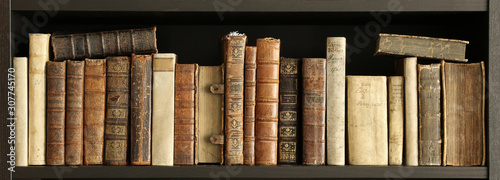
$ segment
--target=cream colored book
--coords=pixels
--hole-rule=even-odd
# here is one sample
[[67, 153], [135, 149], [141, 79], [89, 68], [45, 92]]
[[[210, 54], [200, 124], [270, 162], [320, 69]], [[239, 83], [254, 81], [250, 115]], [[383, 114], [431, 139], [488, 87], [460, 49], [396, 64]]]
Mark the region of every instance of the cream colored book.
[[28, 100], [29, 106], [29, 116], [28, 114], [29, 122], [29, 165], [45, 165], [46, 145], [46, 108], [45, 104], [46, 96], [46, 77], [45, 73], [46, 69], [46, 64], [49, 60], [49, 46], [50, 34], [45, 34], [33, 33], [29, 35], [29, 81], [28, 85], [29, 91], [29, 96]]
[[389, 134], [389, 165], [402, 165], [403, 155], [404, 119], [404, 78], [401, 76], [391, 76], [387, 77], [388, 85], [388, 102]]
[[349, 161], [350, 165], [388, 165], [388, 155], [387, 100], [387, 85], [385, 76], [347, 76], [347, 97], [348, 101], [347, 105], [348, 127]]
[[13, 57], [13, 66], [15, 70], [14, 74], [15, 78], [15, 91], [14, 89], [15, 97], [15, 122], [16, 126], [15, 131], [15, 152], [16, 156], [15, 162], [16, 166], [28, 166], [28, 61], [27, 57]]
[[403, 59], [403, 65], [405, 89], [405, 152], [406, 150], [405, 158], [407, 166], [418, 166], [418, 103], [417, 80], [417, 57], [408, 57]]
[[327, 103], [326, 116], [327, 126], [326, 131], [327, 147], [326, 156], [328, 165], [345, 165], [345, 79], [346, 71], [345, 73], [346, 59], [346, 37], [327, 37]]
[[174, 90], [175, 82], [175, 68], [177, 56], [172, 53], [156, 53], [153, 57], [153, 75], [152, 118], [152, 165], [165, 166], [173, 166], [174, 154], [174, 106], [175, 88]]

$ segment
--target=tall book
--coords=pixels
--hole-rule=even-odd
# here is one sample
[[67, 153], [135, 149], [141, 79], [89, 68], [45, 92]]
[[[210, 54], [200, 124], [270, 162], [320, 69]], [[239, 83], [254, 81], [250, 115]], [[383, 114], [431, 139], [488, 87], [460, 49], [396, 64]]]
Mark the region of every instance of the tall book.
[[106, 108], [105, 131], [105, 143], [104, 162], [108, 165], [127, 165], [128, 134], [130, 91], [130, 58], [127, 56], [112, 56], [106, 58], [107, 67], [106, 78]]
[[46, 78], [46, 64], [49, 60], [49, 46], [50, 34], [45, 34], [33, 33], [29, 35], [29, 67], [28, 90], [29, 88], [28, 97], [29, 108], [28, 117], [28, 126], [29, 132], [28, 136], [29, 140], [28, 144], [29, 152], [29, 165], [45, 165], [46, 145]]
[[303, 111], [303, 126], [303, 164], [308, 165], [325, 165], [325, 149], [326, 107], [326, 59], [320, 58], [304, 58], [302, 67], [303, 89]]
[[483, 62], [466, 64], [450, 63], [442, 61], [442, 66], [443, 114], [444, 147], [443, 150], [443, 164], [453, 166], [484, 166], [486, 159], [486, 148], [484, 111], [485, 109], [485, 71]]
[[404, 83], [405, 99], [405, 157], [405, 161], [407, 166], [418, 166], [418, 94], [418, 90], [417, 83], [418, 85], [417, 76], [417, 57], [406, 57], [399, 61], [399, 62], [403, 64]]
[[15, 130], [16, 137], [15, 138], [15, 152], [16, 156], [15, 163], [16, 166], [28, 166], [28, 57], [13, 57], [13, 66], [15, 70], [14, 74], [15, 80], [15, 87], [14, 91], [15, 97], [15, 123], [16, 123]]
[[197, 99], [198, 95], [197, 91], [198, 81], [198, 64], [177, 64], [175, 72], [175, 108], [174, 131], [174, 165], [196, 165], [196, 150], [197, 146], [196, 141], [196, 125], [198, 117], [197, 110]]
[[133, 54], [131, 59], [131, 107], [130, 105], [131, 113], [131, 136], [130, 134], [131, 142], [131, 165], [151, 165], [151, 107], [152, 72], [153, 74], [152, 67], [153, 67], [152, 60], [152, 55], [137, 55]]
[[347, 76], [347, 95], [348, 135], [348, 143], [349, 165], [388, 165], [388, 157], [387, 106], [387, 85], [385, 76]]
[[442, 150], [441, 146], [442, 142], [441, 135], [441, 67], [440, 63], [427, 64], [429, 65], [418, 64], [418, 88], [419, 110], [419, 165], [435, 165], [440, 166], [442, 158], [441, 155]]
[[389, 137], [388, 141], [389, 145], [389, 165], [402, 165], [403, 159], [403, 155], [404, 121], [404, 76], [387, 76], [388, 96], [388, 105]]
[[46, 67], [46, 84], [47, 82], [46, 91], [47, 95], [46, 96], [47, 100], [46, 102], [47, 134], [46, 132], [47, 140], [46, 165], [64, 165], [65, 163], [64, 157], [65, 149], [65, 137], [64, 139], [65, 131], [65, 120], [66, 76], [66, 61], [57, 62], [53, 61], [48, 61]]
[[105, 118], [106, 94], [106, 59], [85, 59], [84, 84], [84, 150], [84, 163], [89, 165], [94, 164], [103, 164]]
[[153, 127], [152, 132], [152, 156], [151, 160], [153, 165], [173, 166], [174, 160], [174, 120], [175, 74], [175, 70], [177, 58], [176, 54], [170, 53], [157, 53], [153, 55], [153, 90], [152, 124]]
[[149, 28], [133, 29], [107, 31], [88, 33], [75, 34], [53, 35], [51, 42], [55, 60], [77, 59], [92, 58], [104, 58], [108, 56], [127, 55], [134, 53], [153, 53], [157, 51], [156, 32], [156, 27]]
[[257, 57], [256, 62], [257, 66], [256, 83], [256, 108], [255, 139], [255, 155], [256, 165], [277, 165], [278, 135], [278, 126], [279, 86], [279, 72], [280, 50], [280, 40], [272, 38], [259, 38], [257, 41]]
[[244, 64], [245, 71], [245, 75], [244, 80], [245, 84], [244, 95], [244, 124], [243, 128], [244, 138], [243, 150], [244, 162], [245, 165], [255, 165], [255, 106], [256, 84], [256, 65], [257, 47], [253, 46], [245, 46], [245, 66]]
[[84, 126], [84, 81], [85, 61], [79, 61], [67, 60], [66, 87], [66, 117], [65, 126], [66, 130], [65, 139], [65, 165], [83, 165], [83, 156]]
[[285, 58], [281, 57], [280, 62], [279, 96], [279, 113], [278, 152], [279, 160], [278, 158], [278, 163], [283, 164], [295, 164], [299, 162], [298, 157], [299, 151], [301, 146], [298, 140], [298, 134], [300, 134], [299, 120], [301, 116], [300, 108], [301, 106], [299, 94], [301, 85], [300, 83], [299, 75], [301, 75], [302, 65], [300, 59], [290, 58]]
[[225, 78], [224, 76], [225, 84], [225, 95], [224, 93], [225, 100], [224, 104], [225, 108], [225, 160], [225, 164], [228, 165], [243, 164], [243, 112], [244, 82], [244, 69], [245, 47], [247, 38], [245, 34], [241, 34], [233, 32], [223, 37], [224, 51]]
[[345, 97], [346, 53], [346, 37], [327, 37], [327, 91], [326, 100], [327, 104], [326, 115], [326, 141], [327, 139], [326, 161], [328, 165], [345, 165]]

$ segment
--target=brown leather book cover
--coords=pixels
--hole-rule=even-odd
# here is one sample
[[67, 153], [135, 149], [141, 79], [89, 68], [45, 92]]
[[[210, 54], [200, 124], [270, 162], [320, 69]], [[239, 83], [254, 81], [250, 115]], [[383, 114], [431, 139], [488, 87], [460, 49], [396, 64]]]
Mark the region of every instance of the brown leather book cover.
[[296, 164], [298, 162], [298, 151], [300, 148], [298, 140], [298, 134], [300, 134], [300, 129], [298, 126], [300, 114], [300, 101], [299, 94], [301, 85], [300, 83], [299, 76], [301, 73], [301, 63], [300, 59], [282, 57], [280, 61], [280, 74], [279, 89], [280, 93], [279, 108], [279, 137], [278, 141], [279, 149], [278, 153], [279, 157], [278, 163], [283, 164]]
[[320, 58], [304, 58], [303, 61], [302, 71], [303, 85], [303, 136], [303, 164], [308, 165], [321, 165], [325, 164], [325, 123], [326, 95], [326, 59]]
[[137, 55], [133, 54], [131, 59], [131, 107], [130, 105], [131, 113], [131, 120], [130, 118], [131, 126], [131, 165], [151, 165], [151, 159], [151, 107], [152, 104], [151, 99], [152, 77], [152, 55]]
[[105, 164], [112, 165], [127, 165], [128, 130], [129, 109], [130, 95], [130, 58], [127, 56], [114, 56], [106, 58], [107, 64], [107, 80], [106, 78], [107, 85], [106, 89], [107, 93], [106, 102], [105, 138], [105, 154], [104, 158]]
[[84, 111], [84, 75], [85, 61], [77, 61], [67, 60], [66, 89], [66, 120], [65, 125], [66, 129], [65, 136], [65, 165], [83, 165], [83, 133]]
[[153, 53], [157, 51], [156, 32], [156, 27], [149, 28], [133, 29], [107, 31], [88, 33], [75, 34], [53, 35], [51, 41], [52, 48], [54, 53], [54, 59], [57, 60], [73, 59], [96, 58], [104, 58], [108, 56], [119, 55], [129, 55], [133, 53]]
[[47, 128], [47, 138], [46, 165], [64, 165], [65, 149], [64, 151], [65, 141], [64, 137], [65, 131], [65, 115], [66, 81], [66, 61], [59, 62], [49, 61], [46, 65], [46, 80], [47, 84], [46, 88], [47, 98], [46, 105], [47, 109], [47, 120], [46, 124]]
[[105, 107], [106, 87], [106, 59], [86, 59], [85, 65], [84, 102], [84, 164], [103, 164], [104, 140]]
[[257, 40], [257, 55], [256, 94], [256, 128], [255, 134], [256, 142], [255, 147], [256, 165], [276, 165], [277, 161], [278, 145], [277, 146], [278, 136], [278, 114], [279, 92], [279, 75], [280, 53], [280, 40], [272, 38], [261, 38]]
[[243, 125], [244, 131], [243, 130], [244, 139], [243, 149], [244, 163], [246, 165], [255, 165], [255, 104], [256, 82], [256, 63], [257, 47], [253, 46], [246, 46], [245, 51], [244, 70], [245, 68], [244, 89], [244, 127]]
[[225, 68], [225, 103], [225, 140], [225, 164], [228, 165], [243, 164], [243, 108], [244, 99], [243, 101], [244, 93], [244, 66], [246, 35], [237, 33], [230, 33], [224, 37], [225, 45], [225, 62], [224, 60]]
[[198, 64], [177, 64], [175, 75], [175, 97], [174, 132], [174, 165], [196, 165], [195, 154], [196, 142], [195, 144], [196, 136], [196, 130], [195, 126], [197, 117], [196, 110], [197, 100], [196, 102], [197, 95], [196, 91], [198, 82], [197, 84]]

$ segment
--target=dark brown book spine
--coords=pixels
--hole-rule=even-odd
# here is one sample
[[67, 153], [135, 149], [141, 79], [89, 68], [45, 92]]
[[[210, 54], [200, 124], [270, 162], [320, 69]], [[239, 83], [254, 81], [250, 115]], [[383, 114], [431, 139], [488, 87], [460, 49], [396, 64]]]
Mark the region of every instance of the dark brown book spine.
[[46, 165], [64, 165], [65, 149], [64, 151], [65, 141], [64, 135], [65, 133], [65, 108], [66, 86], [66, 61], [60, 62], [49, 61], [46, 65], [46, 87], [47, 99], [46, 103], [47, 109], [46, 108], [47, 113], [46, 117], [47, 133], [46, 141], [47, 145], [46, 158]]
[[86, 59], [85, 66], [84, 101], [84, 164], [103, 164], [104, 138], [105, 108], [106, 86], [106, 59]]
[[256, 82], [256, 62], [257, 48], [253, 46], [247, 46], [245, 49], [245, 62], [244, 69], [245, 67], [244, 90], [244, 124], [243, 128], [244, 138], [243, 150], [244, 162], [245, 165], [255, 165], [255, 104]]
[[152, 28], [135, 29], [119, 30], [77, 34], [53, 35], [51, 41], [55, 60], [73, 59], [96, 58], [102, 58], [115, 55], [128, 55], [134, 53], [153, 53], [157, 51], [156, 34], [156, 27], [150, 27]]
[[131, 165], [150, 165], [151, 161], [151, 98], [152, 76], [152, 55], [132, 55], [131, 72], [131, 138]]
[[195, 131], [196, 109], [196, 99], [197, 80], [196, 76], [198, 72], [198, 64], [177, 64], [175, 75], [175, 100], [174, 135], [174, 165], [195, 165]]
[[279, 75], [280, 53], [280, 40], [272, 38], [264, 38], [260, 39], [257, 39], [257, 55], [256, 94], [256, 129], [255, 133], [256, 141], [255, 147], [256, 165], [276, 165], [277, 161], [278, 145], [277, 146], [278, 136], [278, 123], [279, 89]]
[[129, 109], [130, 93], [129, 95], [130, 83], [130, 58], [127, 56], [116, 56], [107, 58], [107, 80], [106, 78], [107, 86], [106, 112], [105, 129], [105, 164], [112, 165], [127, 165], [128, 130]]
[[66, 120], [65, 125], [66, 129], [65, 136], [65, 165], [83, 165], [83, 136], [84, 100], [84, 75], [85, 61], [73, 61], [69, 60], [67, 61], [66, 98]]
[[278, 154], [279, 158], [278, 163], [285, 164], [295, 164], [299, 162], [297, 156], [299, 148], [298, 135], [300, 131], [298, 125], [300, 114], [300, 104], [299, 91], [301, 86], [299, 78], [299, 74], [301, 74], [301, 65], [300, 59], [288, 58], [281, 58], [280, 63], [280, 83], [279, 87], [280, 91], [279, 118], [279, 142], [278, 140], [279, 150]]
[[325, 120], [326, 98], [325, 99], [326, 91], [326, 60], [322, 58], [304, 58], [303, 61], [302, 71], [303, 77], [303, 119], [303, 164], [308, 165], [321, 165], [325, 164]]
[[418, 65], [418, 88], [419, 96], [418, 94], [419, 102], [419, 165], [441, 165], [441, 145], [442, 141], [441, 136], [441, 75], [440, 77], [441, 70], [441, 66], [439, 63], [435, 64], [425, 65]]

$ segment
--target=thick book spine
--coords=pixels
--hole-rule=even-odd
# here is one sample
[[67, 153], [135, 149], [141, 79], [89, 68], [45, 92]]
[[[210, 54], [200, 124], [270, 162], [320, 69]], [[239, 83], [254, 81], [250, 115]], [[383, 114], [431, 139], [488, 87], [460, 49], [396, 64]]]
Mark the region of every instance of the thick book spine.
[[389, 165], [402, 165], [403, 157], [404, 118], [404, 78], [401, 76], [387, 76], [388, 90], [388, 102], [389, 134]]
[[89, 165], [94, 164], [103, 164], [104, 140], [105, 113], [106, 85], [106, 59], [85, 59], [84, 86], [84, 150], [84, 163]]
[[65, 142], [65, 165], [83, 165], [83, 141], [84, 135], [83, 131], [84, 119], [84, 75], [85, 61], [77, 61], [67, 60], [66, 96], [66, 120], [65, 125], [66, 129]]
[[225, 109], [225, 147], [225, 164], [228, 165], [243, 164], [243, 107], [244, 85], [244, 69], [245, 47], [247, 37], [244, 35], [226, 35], [224, 38], [226, 49], [224, 61], [225, 69], [225, 103], [224, 101]]
[[417, 57], [408, 57], [403, 59], [402, 58], [403, 64], [404, 77], [405, 89], [404, 87], [405, 93], [405, 158], [407, 166], [418, 166], [418, 104], [417, 81]]
[[160, 130], [152, 130], [152, 165], [173, 166], [174, 162], [174, 119], [175, 75], [175, 71], [177, 56], [172, 53], [158, 53], [153, 55], [153, 96], [152, 104], [153, 102], [152, 117], [152, 124], [154, 128]]
[[303, 118], [303, 164], [308, 165], [321, 165], [325, 164], [325, 141], [326, 101], [326, 59], [320, 58], [304, 58], [302, 67], [303, 89], [302, 99], [303, 103], [303, 108], [302, 112]]
[[16, 134], [15, 139], [15, 166], [28, 166], [28, 59], [25, 57], [14, 57], [13, 62], [15, 83], [15, 87], [14, 91], [15, 95], [15, 115], [16, 120], [15, 133]]
[[97, 32], [91, 33], [56, 35], [52, 36], [52, 44], [55, 60], [75, 59], [94, 58], [104, 58], [108, 56], [125, 55], [129, 55], [133, 53], [143, 54], [144, 53], [153, 53], [157, 51], [156, 34], [156, 27], [152, 27], [150, 28], [121, 30]]
[[257, 57], [256, 62], [257, 66], [256, 83], [256, 107], [255, 140], [255, 149], [256, 165], [276, 165], [277, 161], [278, 145], [277, 146], [278, 136], [278, 123], [279, 119], [278, 115], [279, 97], [279, 71], [280, 49], [280, 40], [272, 38], [261, 38], [257, 40]]
[[441, 69], [440, 63], [436, 63], [428, 65], [418, 65], [418, 81], [419, 115], [419, 165], [434, 165], [441, 166], [441, 152], [442, 150], [441, 145], [442, 141], [441, 136], [441, 75], [440, 77]]
[[196, 129], [195, 126], [197, 114], [196, 113], [196, 98], [198, 66], [197, 64], [177, 64], [176, 69], [175, 76], [175, 111], [174, 134], [174, 165], [195, 165], [195, 139], [196, 141], [195, 133]]
[[297, 164], [298, 160], [298, 156], [301, 143], [298, 142], [298, 135], [301, 132], [298, 126], [301, 113], [300, 112], [300, 100], [299, 95], [301, 84], [299, 84], [299, 73], [301, 76], [301, 63], [300, 59], [288, 58], [284, 58], [282, 57], [280, 61], [279, 98], [279, 122], [278, 157], [279, 155], [278, 163], [283, 164]]
[[131, 126], [131, 165], [150, 165], [151, 161], [151, 103], [152, 65], [152, 55], [132, 55], [131, 66], [131, 107], [130, 105], [131, 113], [131, 120], [130, 118]]
[[65, 115], [66, 81], [66, 62], [64, 61], [61, 62], [49, 61], [46, 66], [46, 75], [47, 85], [46, 94], [47, 102], [46, 100], [47, 122], [46, 121], [47, 129], [47, 144], [46, 165], [65, 165], [64, 157], [65, 147], [64, 141], [65, 127]]
[[127, 165], [128, 130], [130, 91], [130, 58], [127, 56], [113, 56], [106, 59], [107, 72], [106, 73], [106, 108], [105, 131], [105, 151], [104, 162], [108, 165]]
[[29, 34], [29, 71], [28, 86], [29, 90], [28, 97], [29, 108], [28, 122], [29, 136], [28, 134], [29, 142], [29, 165], [45, 165], [46, 145], [46, 73], [46, 64], [49, 60], [49, 46], [50, 34]]
[[387, 85], [385, 76], [347, 76], [347, 109], [348, 123], [347, 127], [348, 133], [348, 143], [349, 165], [388, 165], [388, 157], [387, 108]]
[[255, 110], [256, 76], [256, 65], [257, 47], [253, 46], [245, 46], [245, 62], [244, 67], [245, 71], [244, 84], [245, 87], [244, 92], [244, 124], [243, 128], [244, 138], [243, 150], [244, 162], [245, 165], [255, 165]]
[[327, 143], [326, 158], [327, 156], [326, 163], [329, 165], [345, 165], [345, 91], [346, 59], [346, 37], [327, 37], [327, 91], [326, 100], [327, 104], [326, 115], [326, 137]]

